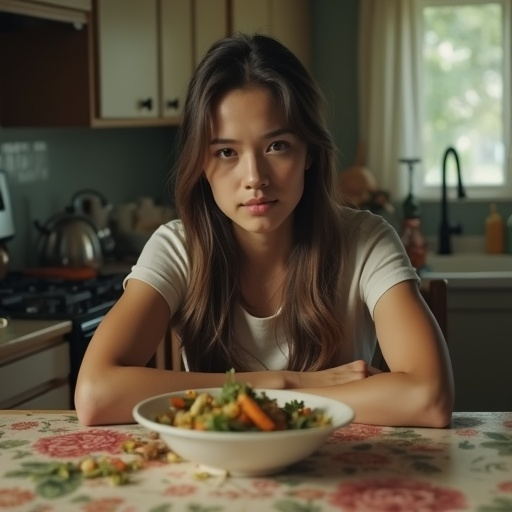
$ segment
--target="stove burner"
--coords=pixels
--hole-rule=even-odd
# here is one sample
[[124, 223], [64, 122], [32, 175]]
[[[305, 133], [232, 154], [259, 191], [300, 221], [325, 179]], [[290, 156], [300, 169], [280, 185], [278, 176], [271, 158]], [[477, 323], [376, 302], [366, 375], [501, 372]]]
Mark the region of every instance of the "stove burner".
[[72, 325], [71, 332], [66, 335], [70, 350], [70, 398], [71, 408], [74, 407], [73, 397], [80, 365], [88, 345], [97, 327], [110, 309], [122, 294], [122, 285], [125, 274], [101, 275], [95, 278], [79, 281], [28, 276], [21, 273], [10, 273], [0, 284], [0, 316], [17, 319], [60, 320], [70, 320]]
[[124, 275], [97, 276], [97, 278], [80, 281], [28, 277], [21, 274], [10, 274], [6, 280], [0, 283], [0, 313], [6, 316], [45, 319], [62, 318], [71, 319], [75, 316], [105, 309], [109, 309], [122, 293], [122, 283]]

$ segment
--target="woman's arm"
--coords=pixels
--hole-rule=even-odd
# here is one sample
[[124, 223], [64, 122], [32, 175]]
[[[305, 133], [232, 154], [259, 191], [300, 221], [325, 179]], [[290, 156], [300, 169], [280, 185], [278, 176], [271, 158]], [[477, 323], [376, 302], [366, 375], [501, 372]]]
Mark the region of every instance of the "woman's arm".
[[362, 361], [352, 363], [355, 378], [350, 382], [346, 382], [346, 366], [317, 373], [290, 375], [291, 385], [309, 392], [335, 398], [345, 402], [354, 408], [358, 422], [388, 425], [406, 425], [442, 427], [449, 423], [453, 409], [454, 397], [454, 385], [451, 364], [446, 342], [430, 310], [423, 300], [415, 282], [406, 281], [392, 287], [378, 301], [374, 311], [374, 317], [377, 335], [383, 355], [391, 371], [377, 374]]
[[[163, 297], [151, 286], [136, 279], [130, 279], [122, 296], [109, 312], [96, 331], [88, 347], [79, 372], [75, 394], [75, 405], [80, 422], [86, 425], [124, 423], [133, 422], [132, 411], [133, 406], [140, 401], [151, 396], [174, 391], [206, 387], [221, 387], [227, 378], [221, 373], [212, 374], [208, 373], [176, 372], [145, 367], [166, 334], [170, 316], [169, 308]], [[268, 388], [283, 388], [285, 385], [284, 372], [256, 372], [249, 374], [238, 373], [237, 377], [240, 381], [249, 380], [255, 387]]]
[[[356, 410], [356, 421], [376, 424], [393, 425], [444, 426], [449, 422], [453, 406], [453, 378], [446, 344], [438, 327], [413, 282], [404, 282], [393, 287], [378, 301], [374, 314], [380, 345], [391, 372], [382, 374], [361, 361], [318, 372], [267, 371], [236, 374], [237, 380], [250, 382], [255, 388], [293, 388], [338, 399], [351, 405]], [[105, 318], [97, 330], [86, 352], [79, 374], [75, 396], [75, 404], [80, 421], [88, 425], [132, 422], [131, 408], [139, 401], [154, 395], [173, 391], [206, 387], [221, 387], [225, 382], [225, 375], [221, 373], [176, 372], [145, 367], [166, 333], [170, 314], [167, 304], [160, 294], [150, 286], [132, 278], [123, 295]]]

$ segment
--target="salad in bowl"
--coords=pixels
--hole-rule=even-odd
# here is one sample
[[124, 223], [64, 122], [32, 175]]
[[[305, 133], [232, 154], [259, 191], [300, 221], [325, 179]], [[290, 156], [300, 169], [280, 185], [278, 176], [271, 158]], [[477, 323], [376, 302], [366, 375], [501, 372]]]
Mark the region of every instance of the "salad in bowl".
[[207, 468], [224, 471], [233, 476], [256, 476], [277, 473], [310, 455], [324, 444], [331, 432], [350, 423], [354, 417], [354, 411], [347, 405], [336, 400], [291, 390], [254, 389], [250, 384], [237, 383], [230, 379], [222, 388], [208, 388], [168, 393], [144, 400], [134, 407], [133, 416], [139, 424], [158, 434], [171, 450], [184, 459]]

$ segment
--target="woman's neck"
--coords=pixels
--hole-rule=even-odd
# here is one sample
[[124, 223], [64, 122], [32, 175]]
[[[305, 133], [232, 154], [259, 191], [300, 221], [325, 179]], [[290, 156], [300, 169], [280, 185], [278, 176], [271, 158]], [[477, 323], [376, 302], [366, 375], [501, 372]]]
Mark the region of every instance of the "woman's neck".
[[257, 274], [264, 278], [272, 277], [274, 274], [287, 265], [292, 250], [293, 236], [291, 231], [288, 227], [282, 226], [284, 228], [268, 233], [249, 233], [245, 231], [239, 232], [235, 231], [235, 235], [239, 248], [241, 260], [239, 265], [243, 271]]
[[260, 235], [251, 233], [243, 236], [239, 240], [239, 244], [241, 257], [239, 282], [242, 299], [241, 305], [249, 313], [254, 316], [263, 318], [275, 315], [282, 305], [284, 286], [286, 280], [288, 260], [292, 249], [291, 237], [284, 236], [280, 233]]

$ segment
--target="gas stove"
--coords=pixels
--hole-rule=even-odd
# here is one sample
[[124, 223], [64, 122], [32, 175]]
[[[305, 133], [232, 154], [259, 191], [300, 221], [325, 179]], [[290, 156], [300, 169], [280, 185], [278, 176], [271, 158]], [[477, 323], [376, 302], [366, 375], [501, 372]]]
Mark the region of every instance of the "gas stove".
[[89, 279], [72, 281], [68, 279], [46, 278], [27, 276], [21, 273], [10, 273], [0, 284], [0, 314], [13, 318], [54, 319], [74, 319], [84, 315], [97, 314], [105, 314], [122, 294], [122, 284], [125, 274], [102, 275]]
[[73, 330], [65, 336], [69, 343], [70, 361], [70, 386], [71, 394], [70, 401], [73, 405], [73, 396], [79, 369], [87, 347], [96, 329], [105, 316], [121, 295], [123, 290], [122, 283], [126, 274], [100, 275], [92, 278], [77, 280], [31, 276], [21, 273], [12, 272], [0, 283], [0, 316], [15, 319], [71, 320]]

